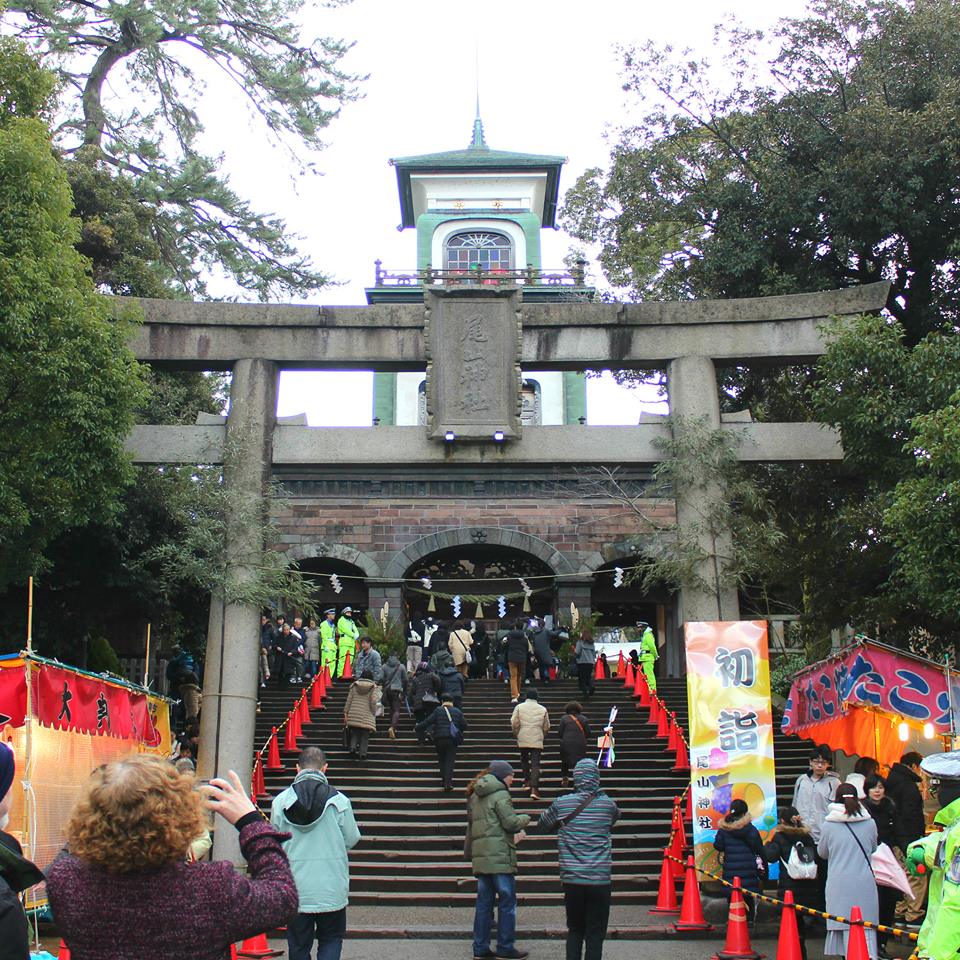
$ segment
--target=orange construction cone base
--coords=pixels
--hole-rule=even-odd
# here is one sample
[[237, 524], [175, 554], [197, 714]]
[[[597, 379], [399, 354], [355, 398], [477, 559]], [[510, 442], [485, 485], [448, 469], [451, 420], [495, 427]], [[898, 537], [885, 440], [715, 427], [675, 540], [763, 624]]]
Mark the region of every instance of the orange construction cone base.
[[669, 915], [678, 915], [679, 911], [672, 862], [668, 859], [669, 849], [665, 849], [661, 870], [657, 901], [656, 906], [650, 909], [650, 914]]
[[674, 927], [677, 931], [710, 930], [715, 928], [704, 919], [699, 888], [693, 856], [688, 856], [686, 864], [685, 879], [680, 915], [679, 919], [674, 922]]
[[243, 941], [237, 952], [238, 957], [243, 958], [259, 958], [272, 957], [281, 955], [283, 951], [270, 948], [267, 941], [266, 933], [262, 933]]
[[784, 906], [781, 911], [780, 929], [776, 955], [777, 960], [802, 960], [803, 954], [800, 942], [793, 896], [793, 891], [787, 890], [784, 893]]
[[57, 958], [57, 960], [71, 960], [71, 953], [64, 940], [61, 938]]
[[735, 878], [729, 907], [727, 928], [724, 948], [712, 957], [711, 960], [762, 960], [763, 956], [753, 950], [750, 940], [747, 908], [741, 888], [739, 878]]

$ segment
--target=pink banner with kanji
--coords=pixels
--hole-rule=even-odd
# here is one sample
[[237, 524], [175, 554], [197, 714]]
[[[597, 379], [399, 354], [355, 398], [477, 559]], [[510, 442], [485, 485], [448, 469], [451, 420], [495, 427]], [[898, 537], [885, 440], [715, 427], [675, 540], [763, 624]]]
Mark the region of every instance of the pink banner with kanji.
[[701, 869], [719, 872], [720, 865], [713, 843], [720, 820], [729, 812], [733, 799], [746, 801], [752, 821], [765, 839], [776, 824], [776, 794], [767, 630], [766, 621], [740, 621], [736, 622], [692, 622], [684, 624], [687, 668], [693, 813], [693, 839], [696, 862]]

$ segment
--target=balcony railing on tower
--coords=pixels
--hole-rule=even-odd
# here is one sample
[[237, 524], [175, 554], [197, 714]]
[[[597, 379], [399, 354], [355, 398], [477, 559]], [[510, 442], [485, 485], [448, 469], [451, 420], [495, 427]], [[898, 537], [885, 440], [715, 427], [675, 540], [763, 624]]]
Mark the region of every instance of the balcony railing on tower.
[[499, 268], [484, 268], [480, 265], [464, 270], [426, 268], [418, 270], [392, 272], [384, 269], [380, 260], [375, 260], [375, 287], [406, 287], [438, 285], [521, 286], [560, 287], [582, 288], [586, 286], [586, 260], [578, 259], [572, 268], [540, 269], [529, 266], [524, 269], [510, 270]]

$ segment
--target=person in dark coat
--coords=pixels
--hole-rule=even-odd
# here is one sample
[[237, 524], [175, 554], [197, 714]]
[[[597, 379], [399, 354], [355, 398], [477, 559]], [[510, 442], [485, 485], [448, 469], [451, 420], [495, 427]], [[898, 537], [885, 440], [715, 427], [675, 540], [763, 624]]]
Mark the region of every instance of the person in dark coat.
[[[803, 822], [795, 807], [791, 806], [782, 810], [777, 827], [763, 847], [763, 858], [766, 863], [779, 863], [778, 896], [781, 900], [788, 889], [793, 893], [795, 903], [815, 909], [819, 899], [817, 879], [796, 879], [790, 876], [787, 865], [794, 847], [800, 843], [799, 857], [805, 862], [816, 864], [816, 845], [809, 830]], [[807, 958], [805, 938], [806, 930], [805, 915], [803, 911], [795, 911], [803, 960]]]
[[[885, 843], [892, 849], [896, 844], [896, 812], [894, 804], [886, 794], [886, 781], [878, 774], [870, 774], [864, 777], [864, 806], [873, 818], [877, 827], [878, 843]], [[894, 926], [896, 906], [902, 895], [900, 891], [877, 883], [879, 914], [879, 924], [886, 926]], [[881, 931], [877, 931], [878, 955], [883, 960], [887, 957], [886, 947], [888, 935]]]
[[391, 653], [382, 667], [382, 678], [383, 692], [382, 699], [385, 715], [389, 715], [390, 719], [388, 730], [388, 736], [393, 740], [396, 736], [396, 729], [398, 725], [402, 706], [409, 686], [409, 680], [406, 669], [395, 653]]
[[490, 638], [481, 624], [477, 623], [474, 632], [474, 643], [471, 649], [473, 657], [468, 673], [469, 678], [484, 678], [489, 676], [491, 645]]
[[[433, 710], [440, 702], [439, 697], [441, 690], [440, 680], [432, 671], [427, 661], [423, 660], [419, 664], [409, 689], [412, 710], [417, 723], [421, 723]], [[418, 733], [418, 741], [423, 743], [423, 735]]]
[[[905, 865], [904, 854], [909, 844], [925, 835], [925, 819], [923, 809], [923, 797], [919, 788], [923, 778], [920, 766], [923, 757], [915, 751], [903, 754], [899, 763], [893, 764], [886, 779], [886, 795], [893, 803], [895, 810], [894, 833], [895, 846], [894, 852], [901, 865]], [[929, 874], [913, 875], [907, 870], [908, 877], [914, 896], [898, 903], [895, 916], [910, 924], [915, 924], [921, 921], [925, 911], [924, 905]]]
[[[714, 847], [723, 855], [723, 879], [732, 884], [734, 877], [739, 877], [742, 890], [761, 893], [761, 878], [757, 860], [763, 853], [763, 843], [758, 830], [753, 824], [747, 804], [741, 799], [732, 800], [729, 811], [718, 826]], [[753, 918], [756, 907], [756, 900], [750, 896], [745, 896], [749, 920]], [[725, 888], [728, 900], [730, 896], [730, 888]]]
[[[467, 727], [467, 722], [461, 710], [454, 705], [452, 696], [444, 693], [441, 705], [435, 708], [429, 716], [417, 725], [416, 729], [419, 737], [429, 732], [432, 736], [438, 758], [443, 790], [448, 793], [453, 790], [453, 778], [457, 748], [462, 740], [462, 733]], [[454, 724], [458, 729], [458, 735], [454, 737], [451, 729]]]
[[464, 676], [455, 667], [447, 666], [436, 673], [441, 685], [441, 697], [450, 696], [455, 706], [461, 708], [465, 686]]
[[580, 760], [585, 758], [587, 753], [587, 744], [592, 736], [589, 722], [582, 712], [582, 705], [575, 701], [567, 704], [558, 728], [560, 743], [560, 754], [562, 786], [568, 786], [570, 772]]
[[505, 638], [506, 661], [509, 672], [510, 682], [511, 701], [514, 705], [519, 702], [519, 693], [524, 681], [529, 652], [529, 642], [524, 627], [524, 621], [518, 619]]
[[553, 643], [561, 634], [560, 629], [549, 629], [543, 624], [538, 621], [538, 625], [529, 633], [539, 671], [541, 682], [545, 684], [550, 682], [550, 668], [556, 664], [556, 659], [553, 649]]
[[15, 760], [13, 751], [7, 744], [0, 742], [0, 960], [29, 960], [29, 929], [26, 915], [17, 894], [43, 880], [43, 874], [31, 863], [22, 856], [22, 850], [18, 841], [5, 831], [9, 818], [9, 811], [12, 804], [12, 790], [15, 773]]

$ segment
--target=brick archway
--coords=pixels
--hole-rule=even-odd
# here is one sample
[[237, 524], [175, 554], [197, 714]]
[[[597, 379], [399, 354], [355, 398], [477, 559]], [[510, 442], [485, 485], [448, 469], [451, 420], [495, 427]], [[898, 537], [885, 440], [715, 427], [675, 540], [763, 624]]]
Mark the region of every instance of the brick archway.
[[569, 557], [545, 541], [531, 535], [507, 528], [483, 526], [472, 526], [445, 529], [419, 539], [410, 544], [402, 551], [394, 555], [385, 566], [383, 576], [389, 579], [402, 579], [409, 568], [428, 555], [453, 547], [482, 544], [508, 547], [528, 553], [543, 561], [559, 576], [580, 572], [579, 565], [572, 562]]
[[379, 565], [370, 555], [351, 547], [341, 544], [333, 544], [322, 542], [293, 544], [286, 553], [287, 557], [296, 561], [320, 558], [341, 560], [350, 563], [362, 570], [365, 575], [372, 578], [378, 578], [382, 576]]

